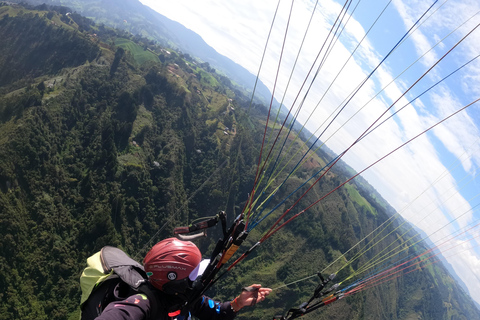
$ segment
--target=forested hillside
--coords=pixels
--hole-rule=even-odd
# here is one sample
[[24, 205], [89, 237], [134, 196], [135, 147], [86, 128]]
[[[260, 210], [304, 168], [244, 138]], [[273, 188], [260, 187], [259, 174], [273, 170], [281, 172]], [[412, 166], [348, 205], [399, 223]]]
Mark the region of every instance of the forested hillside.
[[[168, 51], [145, 39], [96, 25], [90, 21], [63, 8], [40, 7], [36, 9], [2, 5], [0, 9], [0, 34], [7, 44], [0, 49], [0, 233], [0, 319], [78, 319], [80, 295], [79, 278], [87, 258], [105, 245], [118, 246], [140, 261], [150, 246], [163, 238], [172, 236], [173, 228], [225, 210], [230, 224], [245, 202], [254, 179], [266, 112], [263, 106], [249, 104], [227, 78], [195, 62], [190, 56]], [[268, 240], [214, 286], [208, 293], [220, 299], [231, 299], [244, 286], [255, 282], [274, 288], [319, 272], [392, 215], [385, 203], [364, 182], [348, 184]], [[304, 319], [477, 319], [480, 314], [469, 297], [460, 289], [440, 264], [434, 264], [346, 298], [318, 311]], [[269, 319], [308, 299], [319, 282], [317, 277], [275, 291], [265, 302], [240, 313], [237, 319]], [[303, 201], [310, 203], [347, 179], [350, 169], [340, 167], [327, 175]], [[314, 171], [331, 159], [320, 150], [275, 197], [282, 198]], [[387, 240], [338, 274], [338, 279], [344, 278], [391, 243], [406, 247], [406, 241], [400, 230], [389, 233]], [[248, 250], [269, 226], [270, 218], [252, 231], [240, 251]], [[207, 258], [220, 230], [197, 242]], [[423, 242], [408, 248], [408, 253], [417, 253], [425, 248]], [[282, 205], [287, 208], [295, 200], [289, 200]]]
[[[209, 63], [233, 81], [236, 86], [252, 92], [255, 76], [238, 64], [217, 52], [211, 47], [197, 34], [177, 22], [173, 21], [149, 8], [137, 0], [84, 0], [80, 1], [74, 0], [12, 0], [12, 2], [25, 3], [36, 5], [48, 4], [53, 5], [61, 5], [69, 7], [71, 12], [76, 12], [92, 19], [99, 24], [120, 29], [130, 33], [152, 39], [167, 47], [187, 53], [200, 59], [205, 63]], [[266, 103], [271, 99], [269, 89], [259, 80], [256, 87], [256, 99], [260, 99]]]

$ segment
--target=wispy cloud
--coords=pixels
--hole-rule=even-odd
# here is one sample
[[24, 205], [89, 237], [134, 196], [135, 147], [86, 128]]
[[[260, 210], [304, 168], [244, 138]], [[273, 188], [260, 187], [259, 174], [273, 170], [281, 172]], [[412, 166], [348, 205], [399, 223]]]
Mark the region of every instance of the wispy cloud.
[[[446, 236], [471, 223], [474, 218], [465, 188], [458, 193], [461, 184], [457, 179], [460, 174], [474, 175], [480, 166], [480, 154], [478, 146], [480, 112], [474, 109], [458, 115], [403, 148], [363, 174], [398, 211], [407, 208], [401, 214], [431, 236], [432, 241], [440, 241]], [[480, 9], [480, 4], [475, 0], [460, 0], [441, 3], [434, 8], [431, 15], [384, 64], [357, 94], [322, 138], [325, 142], [331, 134], [336, 133], [326, 144], [338, 154], [346, 148], [383, 113], [390, 104], [399, 99], [408, 87], [472, 27], [480, 22], [478, 15], [432, 50], [433, 46]], [[377, 38], [368, 37], [344, 68], [351, 51], [364, 36], [368, 26], [360, 23], [363, 17], [353, 16], [321, 71], [299, 117], [302, 122], [316, 109], [306, 126], [311, 132], [316, 131], [330, 114], [335, 110], [380, 61], [386, 53], [384, 49], [378, 50], [377, 46], [395, 43], [429, 6], [429, 2], [413, 0], [396, 0], [375, 28]], [[276, 5], [277, 0], [261, 1], [248, 0], [236, 1], [141, 0], [142, 2], [200, 34], [215, 49], [256, 74]], [[346, 162], [359, 171], [472, 100], [480, 94], [480, 62], [476, 61], [447, 81], [402, 111], [355, 146], [345, 157]], [[333, 21], [341, 8], [336, 1], [320, 1], [286, 99], [287, 108], [292, 103], [325, 38]], [[277, 88], [277, 100], [281, 99], [315, 1], [300, 0], [295, 2]], [[480, 30], [473, 34], [392, 108], [386, 115], [407, 104], [410, 99], [480, 52]], [[273, 86], [289, 10], [289, 2], [282, 2], [269, 45], [261, 78], [269, 88]], [[469, 243], [464, 245], [464, 251], [448, 260], [467, 285], [474, 299], [480, 303], [479, 257]], [[404, 23], [391, 29], [381, 29], [393, 18]], [[455, 171], [449, 167], [457, 158], [466, 159]], [[429, 50], [426, 55], [410, 69], [403, 73], [404, 69]], [[342, 72], [325, 95], [326, 90], [342, 68]], [[385, 90], [372, 100], [375, 95], [388, 84]], [[450, 222], [461, 215], [457, 222]]]

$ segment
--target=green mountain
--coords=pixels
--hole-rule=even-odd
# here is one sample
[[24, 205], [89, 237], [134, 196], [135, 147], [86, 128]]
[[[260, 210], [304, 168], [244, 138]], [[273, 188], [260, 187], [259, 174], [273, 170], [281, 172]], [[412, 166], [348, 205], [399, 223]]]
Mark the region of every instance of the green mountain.
[[[239, 88], [246, 91], [251, 95], [255, 81], [255, 76], [238, 64], [226, 57], [220, 54], [207, 44], [199, 35], [180, 24], [167, 18], [144, 5], [137, 0], [27, 0], [13, 0], [13, 2], [41, 5], [45, 3], [49, 5], [63, 5], [78, 13], [90, 18], [97, 22], [158, 42], [162, 46], [174, 49], [193, 56], [201, 62], [209, 64], [231, 80]], [[266, 104], [270, 102], [272, 92], [259, 80], [256, 89], [256, 99]], [[273, 102], [278, 106], [278, 101]]]
[[[257, 104], [249, 111], [245, 93], [209, 66], [195, 64], [192, 57], [157, 46], [147, 39], [97, 25], [75, 13], [67, 15], [64, 8], [37, 8], [1, 4], [0, 9], [0, 34], [6, 45], [0, 48], [0, 74], [4, 75], [0, 88], [0, 276], [0, 319], [78, 319], [80, 294], [79, 277], [88, 257], [106, 244], [120, 247], [139, 261], [153, 243], [171, 235], [174, 227], [188, 224], [199, 218], [213, 215], [226, 208], [229, 224], [244, 204], [253, 184], [266, 115], [266, 107]], [[231, 299], [246, 285], [257, 283], [276, 288], [314, 274], [333, 262], [393, 215], [391, 209], [364, 180], [346, 185], [278, 232], [223, 277], [207, 294], [220, 299]], [[480, 313], [471, 300], [455, 282], [440, 263], [433, 263], [334, 303], [303, 318], [313, 319], [479, 319]], [[238, 319], [269, 319], [307, 300], [318, 284], [318, 278], [312, 277], [274, 291], [266, 302], [240, 312]], [[410, 247], [403, 230], [392, 231], [398, 220], [389, 227], [387, 236], [377, 246], [353, 261], [357, 248], [345, 257], [353, 262], [339, 272], [336, 279], [350, 284], [355, 278], [347, 279], [391, 244], [406, 250], [399, 258], [422, 253], [427, 247], [423, 242]], [[276, 194], [274, 200], [282, 199], [332, 158], [330, 154], [320, 150]], [[300, 203], [302, 209], [350, 177], [351, 169], [341, 165], [324, 177]], [[273, 223], [273, 215], [253, 229], [240, 251], [248, 250]], [[222, 230], [215, 230], [197, 243], [207, 257]], [[289, 198], [278, 210], [288, 208], [295, 201]], [[307, 149], [296, 141], [293, 148]]]

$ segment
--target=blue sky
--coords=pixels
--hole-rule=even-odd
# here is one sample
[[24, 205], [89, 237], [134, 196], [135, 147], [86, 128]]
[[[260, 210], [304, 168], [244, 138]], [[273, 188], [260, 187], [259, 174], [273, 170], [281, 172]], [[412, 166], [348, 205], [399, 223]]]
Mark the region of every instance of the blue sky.
[[[480, 192], [480, 178], [476, 177], [480, 163], [480, 104], [479, 102], [405, 147], [367, 171], [363, 175], [404, 217], [431, 236], [432, 241], [439, 243], [447, 236], [479, 220], [480, 212], [468, 210], [480, 202], [475, 196]], [[458, 41], [480, 22], [480, 4], [473, 0], [445, 0], [437, 2], [419, 26], [408, 38], [385, 62], [357, 94], [321, 139], [338, 154], [349, 146], [394, 101], [401, 97], [399, 102], [392, 110], [399, 108], [445, 76], [480, 53], [480, 29], [474, 32], [403, 97], [403, 93], [431, 66]], [[324, 128], [323, 120], [330, 115], [385, 56], [402, 36], [434, 1], [400, 0], [362, 0], [351, 17], [315, 83], [299, 116], [311, 132]], [[209, 45], [256, 74], [276, 5], [278, 0], [202, 0], [140, 0], [145, 4], [171, 19], [179, 22], [198, 33]], [[468, 103], [480, 98], [480, 57], [420, 98], [351, 149], [344, 159], [351, 166], [360, 171], [395, 148]], [[285, 105], [290, 106], [328, 30], [341, 8], [339, 2], [324, 0], [319, 3], [291, 85], [286, 93]], [[287, 80], [315, 2], [306, 0], [296, 0], [294, 7], [275, 97], [280, 101], [285, 90]], [[477, 242], [455, 239], [450, 242], [459, 246], [445, 254], [449, 262], [467, 285], [472, 297], [480, 304], [480, 256]], [[291, 1], [282, 0], [260, 77], [272, 89]], [[349, 55], [388, 2], [387, 9], [351, 59]], [[459, 219], [449, 224], [452, 218]], [[359, 2], [354, 0], [352, 8]], [[340, 70], [338, 78], [331, 84]]]

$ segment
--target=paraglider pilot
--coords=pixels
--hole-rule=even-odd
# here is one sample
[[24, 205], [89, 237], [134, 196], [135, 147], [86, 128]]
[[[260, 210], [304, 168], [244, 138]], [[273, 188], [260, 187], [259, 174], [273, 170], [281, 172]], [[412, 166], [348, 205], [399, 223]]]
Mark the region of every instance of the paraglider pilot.
[[[188, 297], [185, 293], [187, 289], [198, 276], [202, 274], [209, 260], [202, 261], [202, 256], [196, 245], [188, 241], [182, 241], [175, 238], [170, 238], [159, 242], [148, 252], [143, 261], [144, 267], [148, 277], [148, 281], [155, 293], [156, 301], [150, 301], [146, 294], [138, 293], [126, 297], [122, 300], [109, 303], [103, 312], [95, 319], [102, 320], [116, 320], [120, 319], [131, 320], [143, 320], [151, 319], [152, 313], [157, 313], [154, 320], [160, 319], [164, 320], [175, 319], [190, 319], [189, 315], [182, 315], [178, 307], [186, 302]], [[272, 290], [268, 288], [263, 288], [258, 283], [244, 289], [233, 301], [220, 303], [205, 296], [200, 297], [189, 310], [190, 314], [202, 320], [212, 319], [225, 320], [233, 319], [238, 311], [247, 306], [252, 306], [264, 300]], [[156, 312], [151, 311], [156, 308]]]

